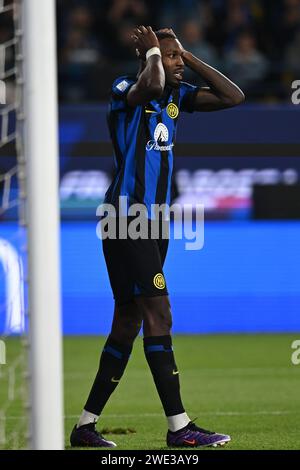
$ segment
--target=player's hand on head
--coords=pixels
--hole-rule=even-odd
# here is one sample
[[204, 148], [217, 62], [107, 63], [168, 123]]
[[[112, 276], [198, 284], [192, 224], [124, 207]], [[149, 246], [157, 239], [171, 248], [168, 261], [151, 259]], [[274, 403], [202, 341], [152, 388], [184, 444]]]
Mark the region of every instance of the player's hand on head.
[[170, 33], [176, 36], [176, 35], [173, 29], [171, 28], [163, 28], [159, 30], [160, 32], [165, 33]]
[[158, 39], [156, 35], [150, 26], [144, 27], [146, 26], [139, 26], [133, 30], [132, 38], [135, 44], [137, 56], [143, 60], [146, 60], [146, 52], [150, 49], [154, 47], [160, 47]]
[[183, 50], [181, 56], [183, 61], [185, 65], [189, 67], [191, 62], [192, 57], [193, 57], [192, 53], [188, 51], [183, 48]]

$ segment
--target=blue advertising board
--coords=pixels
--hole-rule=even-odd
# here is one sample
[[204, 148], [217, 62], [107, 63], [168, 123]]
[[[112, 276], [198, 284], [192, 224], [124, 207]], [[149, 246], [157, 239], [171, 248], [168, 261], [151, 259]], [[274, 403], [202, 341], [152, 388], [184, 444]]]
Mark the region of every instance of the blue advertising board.
[[[206, 222], [204, 233], [205, 240], [203, 249], [198, 251], [186, 251], [185, 246], [186, 240], [171, 240], [165, 267], [165, 273], [170, 296], [174, 321], [173, 328], [174, 333], [271, 332], [287, 332], [300, 331], [300, 252], [299, 248], [300, 230], [300, 222], [220, 222]], [[100, 241], [96, 235], [96, 221], [62, 222], [61, 233], [61, 246], [63, 333], [68, 334], [105, 334], [109, 332], [113, 311], [113, 300]], [[15, 245], [15, 227], [12, 223], [1, 224], [1, 239], [12, 240], [10, 244]], [[0, 306], [5, 304], [5, 280], [3, 268], [0, 262]], [[0, 331], [3, 331], [5, 320], [5, 310], [0, 312]]]

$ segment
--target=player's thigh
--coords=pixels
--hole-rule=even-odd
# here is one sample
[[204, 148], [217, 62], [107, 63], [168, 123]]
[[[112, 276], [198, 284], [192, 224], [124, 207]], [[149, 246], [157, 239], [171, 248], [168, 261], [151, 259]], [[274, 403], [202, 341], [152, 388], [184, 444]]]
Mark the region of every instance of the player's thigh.
[[161, 262], [162, 266], [164, 266], [165, 260], [167, 255], [169, 243], [169, 239], [160, 239], [156, 242], [158, 243], [159, 253], [160, 251]]
[[115, 301], [120, 305], [127, 303], [137, 296], [153, 297], [158, 296], [163, 296], [168, 294], [166, 283], [163, 271], [161, 250], [157, 240], [149, 239], [140, 239], [133, 240], [128, 238], [126, 239], [109, 239], [103, 240], [103, 250], [111, 285], [114, 295]]
[[[102, 242], [103, 251], [110, 282], [110, 283], [115, 301], [118, 305], [128, 304], [133, 299], [134, 287], [134, 279], [133, 274], [130, 268], [130, 255], [126, 246], [126, 243], [124, 246], [123, 240], [115, 239], [104, 239]], [[117, 315], [119, 313], [117, 309]]]
[[161, 256], [157, 240], [148, 239], [129, 240], [129, 246], [131, 261], [131, 267], [135, 285], [135, 296], [154, 297], [159, 296], [163, 296], [168, 294], [166, 282], [164, 274]]

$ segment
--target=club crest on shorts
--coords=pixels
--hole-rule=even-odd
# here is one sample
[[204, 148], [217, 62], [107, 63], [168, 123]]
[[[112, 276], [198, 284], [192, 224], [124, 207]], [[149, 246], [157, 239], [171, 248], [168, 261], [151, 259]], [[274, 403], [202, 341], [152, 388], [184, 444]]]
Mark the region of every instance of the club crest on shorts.
[[168, 104], [167, 109], [167, 113], [170, 118], [175, 119], [177, 118], [179, 113], [179, 109], [178, 109], [177, 105], [171, 102], [171, 103]]
[[161, 290], [165, 288], [165, 281], [164, 277], [162, 273], [159, 273], [154, 276], [153, 281], [154, 285], [156, 288]]

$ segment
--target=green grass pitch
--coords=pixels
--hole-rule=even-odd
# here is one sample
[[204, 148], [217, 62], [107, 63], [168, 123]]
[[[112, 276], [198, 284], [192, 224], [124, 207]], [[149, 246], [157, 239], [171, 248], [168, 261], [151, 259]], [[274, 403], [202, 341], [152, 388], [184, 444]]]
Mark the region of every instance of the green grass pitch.
[[[300, 366], [293, 365], [291, 361], [291, 344], [296, 339], [300, 339], [300, 334], [283, 335], [214, 335], [174, 336], [174, 348], [180, 375], [182, 396], [187, 412], [192, 419], [198, 417], [197, 424], [202, 427], [230, 434], [233, 441], [217, 453], [232, 449], [300, 449]], [[166, 425], [162, 410], [143, 352], [141, 338], [136, 341], [129, 364], [121, 382], [106, 407], [98, 425], [99, 430], [106, 428], [113, 432], [106, 436], [117, 443], [116, 451], [142, 449], [147, 450], [166, 449], [165, 441]], [[65, 446], [69, 449], [69, 434], [85, 401], [98, 366], [99, 355], [105, 340], [103, 337], [65, 337], [64, 342], [65, 430]], [[12, 418], [21, 413], [20, 403], [16, 403], [6, 414]], [[13, 340], [8, 342], [7, 348], [9, 358], [13, 355], [18, 343]], [[125, 430], [134, 429], [134, 433], [118, 434], [119, 429]], [[7, 419], [7, 427], [13, 428], [14, 419]]]

